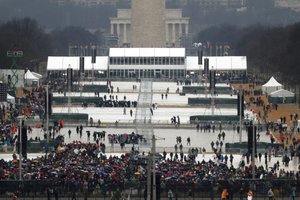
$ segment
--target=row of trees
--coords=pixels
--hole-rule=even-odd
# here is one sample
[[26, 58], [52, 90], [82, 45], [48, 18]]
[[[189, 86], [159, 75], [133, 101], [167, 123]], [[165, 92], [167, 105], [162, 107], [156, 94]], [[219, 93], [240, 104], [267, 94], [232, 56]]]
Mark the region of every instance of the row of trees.
[[300, 23], [295, 24], [283, 27], [273, 27], [257, 25], [241, 28], [230, 25], [223, 25], [207, 29], [199, 33], [195, 39], [195, 41], [208, 41], [213, 44], [225, 42], [230, 45], [230, 55], [243, 55], [247, 56], [248, 70], [258, 74], [266, 74], [279, 75], [280, 78], [287, 80], [292, 84], [296, 83], [300, 83], [299, 75], [300, 73]]
[[45, 32], [38, 24], [35, 20], [28, 18], [22, 19], [15, 19], [4, 24], [0, 25], [0, 68], [9, 68], [12, 62], [10, 58], [6, 56], [7, 51], [13, 51], [20, 50], [24, 52], [24, 57], [18, 61], [20, 66], [28, 68], [32, 68], [38, 65], [42, 61], [46, 61], [49, 55], [68, 55], [68, 48], [69, 44], [81, 45], [92, 44], [96, 44], [101, 45], [101, 33], [97, 32], [93, 34], [86, 30], [82, 28], [78, 27], [67, 27], [60, 29], [56, 29], [48, 33]]

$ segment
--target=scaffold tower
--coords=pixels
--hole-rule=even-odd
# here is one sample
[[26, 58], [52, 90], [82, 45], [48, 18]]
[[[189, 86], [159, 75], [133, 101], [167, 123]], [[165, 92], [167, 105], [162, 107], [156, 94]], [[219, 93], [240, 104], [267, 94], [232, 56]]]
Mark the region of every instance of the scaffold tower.
[[17, 82], [18, 84], [19, 78], [17, 72], [17, 71], [19, 68], [18, 64], [17, 66], [17, 61], [18, 59], [23, 57], [23, 51], [7, 51], [7, 57], [11, 58], [12, 60], [12, 64], [10, 68], [12, 73], [11, 72], [11, 77], [9, 86], [11, 89], [15, 89], [16, 87]]
[[143, 135], [146, 140], [143, 144], [139, 144], [141, 145], [145, 145], [150, 147], [153, 134], [152, 116], [151, 111], [152, 106], [153, 90], [153, 84], [151, 79], [145, 79], [141, 81], [140, 85], [138, 98], [135, 116], [136, 133], [142, 135]]

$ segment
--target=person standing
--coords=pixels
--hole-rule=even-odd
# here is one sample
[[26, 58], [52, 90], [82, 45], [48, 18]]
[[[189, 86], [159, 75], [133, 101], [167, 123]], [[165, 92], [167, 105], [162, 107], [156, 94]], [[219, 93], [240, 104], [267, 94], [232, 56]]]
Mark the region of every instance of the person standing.
[[272, 188], [269, 188], [268, 192], [267, 193], [269, 200], [274, 200], [275, 198], [274, 199], [274, 194], [272, 190]]
[[199, 122], [198, 124], [197, 122], [196, 128], [197, 132], [199, 132], [200, 126]]
[[191, 140], [189, 136], [187, 139], [187, 145], [191, 146], [189, 145], [191, 145]]
[[132, 109], [130, 109], [130, 115], [132, 118], [133, 113]]
[[[18, 198], [16, 194], [14, 193], [13, 192], [12, 199], [13, 200], [17, 200]], [[48, 199], [49, 199], [49, 198], [48, 197]]]
[[222, 139], [225, 140], [225, 135], [226, 135], [224, 131], [222, 133]]
[[214, 142], [212, 140], [211, 144], [211, 148], [214, 149]]
[[163, 159], [166, 160], [167, 153], [166, 152], [164, 148], [163, 155]]
[[261, 162], [261, 158], [262, 156], [261, 152], [258, 154], [259, 162]]
[[188, 193], [188, 199], [191, 200], [193, 198], [193, 194], [191, 189], [189, 189], [187, 195]]
[[177, 124], [180, 125], [180, 118], [178, 114], [177, 117]]
[[253, 200], [253, 193], [251, 189], [249, 189], [249, 191], [247, 193], [247, 200]]
[[206, 150], [203, 146], [202, 151], [202, 157], [205, 157]]
[[94, 118], [90, 117], [90, 126], [93, 126], [93, 119]]
[[291, 199], [294, 200], [295, 200], [296, 194], [296, 188], [294, 185], [291, 189]]
[[173, 198], [173, 193], [171, 189], [169, 189], [168, 194], [168, 200], [172, 200]]
[[229, 157], [231, 165], [233, 165], [233, 160], [234, 158], [232, 154], [230, 154], [230, 157]]
[[227, 200], [227, 199], [229, 195], [228, 191], [225, 187], [225, 190], [224, 188], [221, 194], [221, 200]]

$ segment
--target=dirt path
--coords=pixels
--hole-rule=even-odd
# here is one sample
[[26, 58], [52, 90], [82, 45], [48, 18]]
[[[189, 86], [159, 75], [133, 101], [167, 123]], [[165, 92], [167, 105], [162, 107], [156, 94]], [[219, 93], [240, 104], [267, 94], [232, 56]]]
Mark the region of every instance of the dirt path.
[[[300, 116], [300, 110], [297, 104], [278, 104], [278, 108], [279, 109], [275, 110], [274, 105], [270, 112], [268, 112], [267, 121], [272, 121], [276, 122], [281, 117], [285, 117], [287, 125], [290, 126], [292, 122], [290, 115], [296, 113]], [[265, 105], [269, 104], [268, 103], [268, 100], [266, 95], [254, 96], [253, 94], [253, 90], [260, 90], [262, 86], [254, 86], [254, 88], [252, 84], [233, 84], [232, 86], [237, 90], [242, 87], [244, 89], [243, 90], [247, 91], [251, 94], [244, 97], [246, 102], [250, 102], [250, 98], [251, 96], [255, 98], [255, 99], [259, 97], [264, 101]], [[259, 112], [264, 113], [263, 108], [262, 106], [251, 106], [250, 109], [255, 110], [253, 111], [257, 113]], [[300, 140], [300, 134], [295, 134], [293, 135], [296, 139]], [[276, 132], [274, 134], [277, 139], [279, 140], [280, 133]], [[291, 140], [289, 140], [288, 145], [292, 144], [291, 143]]]

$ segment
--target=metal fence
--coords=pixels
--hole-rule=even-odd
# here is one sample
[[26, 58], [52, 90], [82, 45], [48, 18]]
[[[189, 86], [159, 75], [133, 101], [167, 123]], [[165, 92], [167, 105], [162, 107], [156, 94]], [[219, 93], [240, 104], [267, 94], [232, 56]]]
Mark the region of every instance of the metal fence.
[[[172, 182], [166, 182], [166, 184], [156, 184], [158, 194], [157, 199], [163, 198], [167, 198], [167, 194], [170, 188], [171, 189], [175, 197], [174, 199], [178, 198], [201, 199], [219, 199], [222, 191], [225, 187], [230, 191], [229, 199], [245, 199], [247, 191], [251, 188], [253, 190], [255, 199], [267, 199], [267, 192], [271, 187], [275, 195], [276, 199], [286, 199], [290, 197], [293, 190], [295, 190], [296, 198], [299, 198], [300, 190], [300, 181], [287, 179], [271, 179], [269, 180], [259, 180], [211, 181], [200, 181], [192, 184]], [[62, 180], [57, 180], [53, 181], [45, 180], [15, 181], [1, 181], [0, 183], [0, 198], [8, 198], [12, 196], [12, 194], [16, 194], [21, 198], [30, 198], [47, 197], [70, 198], [74, 196], [83, 198], [85, 197], [89, 199], [99, 199], [111, 198], [112, 194], [120, 193], [127, 198], [144, 199], [145, 195], [146, 182], [135, 182], [133, 181], [129, 184], [112, 185], [105, 181], [101, 184], [96, 181], [89, 183], [87, 188], [80, 183], [77, 190], [71, 182], [65, 182]]]

